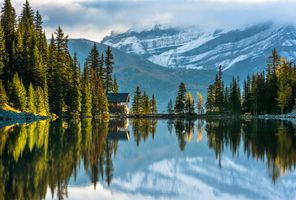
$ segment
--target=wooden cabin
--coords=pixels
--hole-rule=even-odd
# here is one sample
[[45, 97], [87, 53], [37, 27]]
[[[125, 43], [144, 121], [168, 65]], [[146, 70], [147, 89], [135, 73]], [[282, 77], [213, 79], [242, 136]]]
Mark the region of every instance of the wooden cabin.
[[110, 114], [128, 114], [129, 109], [130, 95], [129, 93], [108, 93], [107, 96], [108, 101], [109, 105], [109, 110]]

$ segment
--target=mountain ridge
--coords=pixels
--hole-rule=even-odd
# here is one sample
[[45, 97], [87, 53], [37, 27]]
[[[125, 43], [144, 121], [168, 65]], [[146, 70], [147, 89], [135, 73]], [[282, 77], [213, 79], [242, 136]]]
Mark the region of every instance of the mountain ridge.
[[[115, 48], [111, 47], [114, 58], [114, 73], [118, 82], [120, 92], [129, 92], [133, 95], [134, 90], [138, 85], [143, 90], [147, 91], [149, 95], [155, 94], [158, 103], [159, 111], [165, 111], [167, 103], [170, 99], [174, 100], [177, 93], [178, 85], [182, 80], [186, 84], [188, 91], [194, 92], [193, 95], [198, 91], [202, 92], [205, 96], [207, 86], [214, 81], [216, 72], [215, 70], [198, 70], [192, 69], [186, 70], [169, 68], [157, 65], [138, 55], [134, 54], [129, 54]], [[84, 62], [94, 43], [101, 54], [107, 49], [107, 45], [89, 40], [85, 39], [69, 39], [69, 50], [72, 56], [75, 51], [82, 68]], [[225, 79], [230, 80], [230, 77], [226, 76]]]
[[248, 74], [257, 72], [265, 69], [267, 57], [269, 56], [274, 48], [278, 49], [280, 55], [284, 56], [291, 60], [296, 59], [296, 54], [295, 50], [296, 44], [296, 30], [295, 26], [289, 25], [278, 26], [271, 22], [267, 22], [248, 27], [243, 29], [225, 30], [219, 30], [208, 32], [201, 30], [197, 30], [191, 27], [187, 29], [173, 28], [162, 29], [158, 28], [138, 32], [134, 31], [112, 35], [103, 39], [102, 43], [118, 49], [130, 54], [136, 54], [141, 56], [156, 64], [166, 67], [173, 68], [192, 69], [203, 70], [201, 69], [214, 70], [221, 64], [224, 72], [244, 77]]

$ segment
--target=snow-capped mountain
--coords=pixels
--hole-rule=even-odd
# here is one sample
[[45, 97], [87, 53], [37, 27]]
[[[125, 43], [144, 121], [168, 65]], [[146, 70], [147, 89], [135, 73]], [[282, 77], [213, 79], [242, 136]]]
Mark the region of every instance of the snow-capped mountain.
[[283, 26], [278, 26], [271, 23], [265, 23], [246, 28], [241, 30], [230, 30], [204, 31], [198, 28], [162, 28], [158, 26], [150, 30], [138, 31], [130, 31], [119, 34], [114, 34], [103, 39], [102, 43], [126, 52], [140, 55], [154, 63], [163, 66], [173, 68], [213, 69], [217, 68], [220, 64], [227, 73], [243, 75], [263, 70], [266, 64], [266, 60], [274, 48], [278, 49], [279, 54], [293, 60], [296, 56], [296, 27], [287, 25]]

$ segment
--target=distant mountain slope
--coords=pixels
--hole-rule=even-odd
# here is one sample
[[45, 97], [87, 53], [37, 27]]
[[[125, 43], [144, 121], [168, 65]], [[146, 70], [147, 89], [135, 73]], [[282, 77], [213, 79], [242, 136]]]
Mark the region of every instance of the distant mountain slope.
[[151, 30], [146, 30], [141, 32], [131, 31], [125, 33], [112, 35], [103, 39], [102, 43], [109, 45], [126, 52], [140, 55], [154, 63], [167, 67], [174, 68], [214, 69], [221, 64], [224, 70], [232, 74], [237, 74], [244, 76], [249, 73], [253, 73], [265, 69], [266, 59], [270, 55], [273, 48], [277, 48], [281, 55], [294, 60], [296, 57], [296, 28], [293, 26], [276, 26], [271, 23], [265, 23], [239, 30], [206, 32], [193, 28], [184, 29], [170, 28], [160, 28], [158, 26]]
[[[147, 91], [149, 95], [155, 94], [161, 111], [165, 110], [167, 103], [171, 97], [174, 101], [178, 86], [181, 81], [185, 82], [189, 90], [195, 92], [200, 91], [205, 95], [207, 86], [213, 81], [216, 73], [214, 70], [189, 70], [166, 68], [153, 63], [140, 56], [132, 54], [128, 54], [122, 51], [112, 48], [112, 51], [114, 55], [115, 62], [114, 71], [119, 83], [120, 91], [133, 93], [136, 86], [140, 86], [142, 89]], [[82, 68], [85, 59], [93, 45], [93, 42], [85, 39], [69, 39], [69, 47], [71, 55], [76, 52]], [[96, 43], [100, 53], [104, 52], [107, 46], [103, 44]]]

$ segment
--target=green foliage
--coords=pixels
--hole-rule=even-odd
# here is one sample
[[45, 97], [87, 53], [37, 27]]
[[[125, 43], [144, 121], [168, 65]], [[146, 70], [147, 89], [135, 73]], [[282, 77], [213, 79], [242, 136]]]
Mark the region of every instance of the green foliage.
[[174, 113], [174, 109], [172, 100], [170, 98], [170, 100], [167, 106], [167, 111], [169, 114], [173, 114]]
[[104, 88], [103, 83], [99, 77], [98, 79], [98, 91], [97, 89], [98, 95], [98, 106], [99, 104], [98, 115], [99, 117], [104, 120], [108, 120], [109, 116], [108, 102], [106, 93]]
[[142, 110], [143, 114], [151, 114], [151, 104], [149, 98], [149, 97], [145, 91], [144, 92], [141, 99], [142, 99], [141, 106], [142, 106]]
[[153, 94], [151, 100], [145, 90], [142, 94], [140, 87], [137, 87], [134, 93], [133, 101], [132, 104], [131, 113], [138, 115], [156, 114], [157, 112], [156, 99], [154, 95]]
[[73, 62], [73, 71], [74, 71], [72, 79], [73, 79], [73, 85], [72, 85], [70, 98], [71, 98], [70, 108], [70, 112], [73, 117], [77, 117], [80, 115], [81, 111], [81, 86], [80, 67], [77, 58], [76, 53], [74, 53]]
[[134, 94], [132, 106], [132, 113], [135, 114], [142, 114], [143, 112], [141, 104], [142, 100], [142, 93], [139, 86], [137, 86], [135, 91]]
[[239, 78], [235, 79], [234, 76], [230, 85], [229, 94], [228, 102], [227, 104], [231, 113], [238, 114], [241, 112], [241, 95], [239, 83]]
[[5, 84], [10, 80], [11, 80], [15, 72], [14, 61], [14, 57], [15, 55], [14, 50], [16, 35], [15, 26], [16, 28], [16, 14], [15, 10], [11, 4], [11, 0], [4, 0], [4, 2], [3, 6], [1, 10], [1, 25], [3, 29], [5, 45], [5, 47], [7, 58], [5, 62], [4, 68], [3, 71], [3, 76], [4, 84]]
[[112, 77], [113, 71], [113, 63], [114, 65], [113, 57], [111, 49], [112, 48], [108, 46], [106, 51], [105, 54], [106, 54], [105, 61], [106, 72], [105, 73], [105, 88], [107, 93], [112, 92], [113, 88], [113, 81]]
[[1, 106], [7, 103], [9, 99], [8, 98], [7, 94], [5, 90], [5, 88], [3, 84], [3, 82], [4, 81], [0, 80], [0, 106]]
[[13, 77], [13, 79], [11, 83], [9, 85], [9, 96], [14, 107], [23, 111], [26, 111], [27, 109], [27, 95], [26, 90], [21, 79], [19, 77], [17, 72]]
[[116, 77], [114, 75], [113, 84], [113, 93], [118, 93], [119, 89]]
[[91, 104], [92, 112], [92, 116], [101, 118], [102, 119], [108, 119], [109, 116], [108, 103], [106, 92], [103, 81], [102, 79], [106, 76], [105, 75], [103, 68], [99, 59], [99, 53], [96, 47], [96, 43], [94, 45], [90, 52], [89, 51], [89, 56], [87, 57], [86, 62], [87, 72], [89, 66], [90, 78], [91, 94], [92, 106]]
[[5, 64], [7, 57], [5, 49], [5, 42], [4, 33], [1, 25], [0, 28], [0, 78], [1, 76], [2, 75]]
[[199, 92], [197, 92], [197, 97], [198, 101], [197, 106], [198, 114], [202, 114], [203, 112], [203, 97], [201, 93]]
[[35, 103], [37, 114], [44, 116], [46, 116], [47, 115], [46, 110], [44, 103], [44, 94], [43, 90], [39, 85], [36, 89], [35, 94]]
[[150, 102], [151, 106], [151, 112], [152, 114], [156, 114], [158, 112], [156, 100], [155, 96], [153, 93], [151, 100], [151, 104]]
[[89, 80], [89, 72], [87, 64], [85, 64], [84, 67], [82, 83], [81, 89], [83, 90], [81, 92], [82, 94], [81, 112], [81, 116], [85, 117], [88, 116], [92, 116], [92, 101], [91, 92], [91, 88]]
[[181, 114], [179, 113], [184, 113], [186, 97], [186, 88], [185, 83], [181, 82], [179, 86], [178, 93], [178, 97], [177, 95], [175, 103], [175, 107], [174, 109], [176, 113]]
[[35, 101], [35, 93], [32, 83], [30, 83], [28, 91], [28, 96], [27, 101], [28, 111], [34, 114], [38, 113], [36, 112]]
[[[296, 68], [294, 64], [279, 56], [276, 50], [273, 50], [272, 55], [268, 58], [267, 67], [267, 76], [263, 73], [258, 73], [250, 77], [248, 76], [244, 83], [244, 89], [242, 95], [241, 94], [238, 77], [237, 79], [233, 78], [229, 88], [223, 86], [223, 82], [219, 81], [222, 77], [221, 68], [216, 77], [215, 83], [209, 86], [206, 106], [207, 108], [207, 112], [224, 112], [238, 114], [242, 112], [251, 113], [255, 115], [262, 114], [277, 114], [290, 112], [295, 107], [296, 91]], [[222, 109], [220, 105], [221, 100], [216, 99], [222, 94], [224, 94], [223, 107]], [[223, 90], [219, 88], [224, 88]]]
[[194, 100], [192, 95], [189, 91], [186, 95], [185, 106], [185, 113], [188, 114], [193, 114], [194, 112]]

